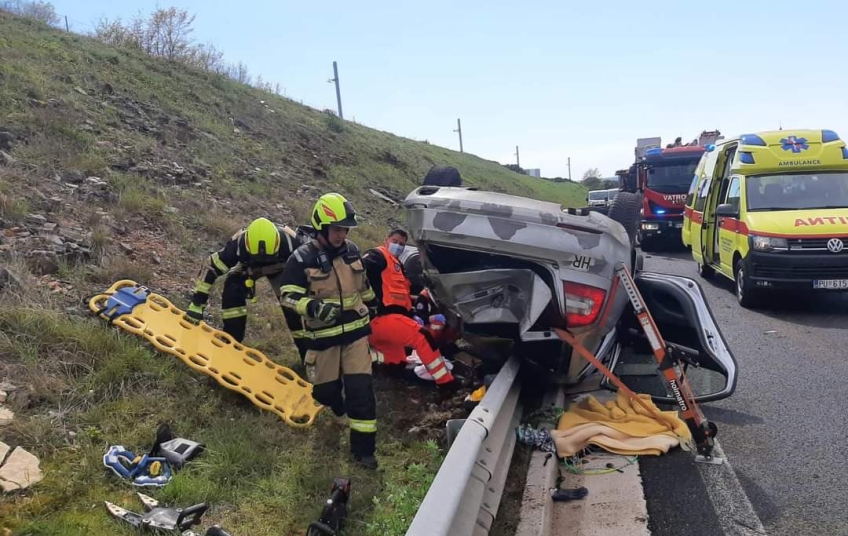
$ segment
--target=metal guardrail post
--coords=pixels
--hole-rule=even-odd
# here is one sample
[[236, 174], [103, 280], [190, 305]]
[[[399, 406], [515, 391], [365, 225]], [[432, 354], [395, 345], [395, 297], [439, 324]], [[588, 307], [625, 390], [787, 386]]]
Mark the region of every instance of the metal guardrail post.
[[483, 495], [499, 496], [502, 491], [495, 488], [498, 483], [502, 488], [505, 477], [496, 472], [500, 463], [504, 447], [511, 451], [514, 444], [512, 425], [514, 421], [520, 387], [516, 380], [520, 363], [514, 355], [504, 365], [484, 397], [465, 422], [451, 447], [406, 534], [410, 536], [471, 536], [478, 526], [488, 532], [486, 517], [483, 513], [484, 527], [477, 524], [482, 509], [493, 510], [483, 506]]

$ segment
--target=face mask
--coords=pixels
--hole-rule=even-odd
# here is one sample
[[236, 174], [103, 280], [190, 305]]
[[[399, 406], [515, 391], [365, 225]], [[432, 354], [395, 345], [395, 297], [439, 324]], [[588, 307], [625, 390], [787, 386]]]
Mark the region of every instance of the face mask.
[[391, 254], [396, 257], [397, 257], [402, 253], [404, 249], [404, 245], [397, 243], [389, 243], [388, 245], [388, 249]]

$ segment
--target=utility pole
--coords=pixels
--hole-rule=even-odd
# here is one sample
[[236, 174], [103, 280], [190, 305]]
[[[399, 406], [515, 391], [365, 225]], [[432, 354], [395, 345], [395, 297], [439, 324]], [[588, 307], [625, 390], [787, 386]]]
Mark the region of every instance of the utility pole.
[[569, 156], [567, 160], [568, 166], [568, 178], [570, 182], [571, 180], [571, 165], [570, 158]]
[[334, 82], [336, 91], [339, 118], [343, 120], [342, 106], [340, 92], [339, 79], [337, 66], [337, 62], [335, 61], [333, 62], [334, 78], [327, 81], [329, 82]]
[[519, 146], [517, 144], [516, 149], [515, 155], [516, 157], [516, 166], [520, 168], [519, 150]]
[[454, 132], [458, 132], [459, 136], [460, 152], [462, 153], [464, 152], [463, 147], [462, 135], [461, 124], [459, 117], [457, 120], [457, 129], [454, 130]]
[[70, 33], [69, 30], [69, 25], [67, 15], [64, 16], [64, 17], [66, 25], [66, 32]]

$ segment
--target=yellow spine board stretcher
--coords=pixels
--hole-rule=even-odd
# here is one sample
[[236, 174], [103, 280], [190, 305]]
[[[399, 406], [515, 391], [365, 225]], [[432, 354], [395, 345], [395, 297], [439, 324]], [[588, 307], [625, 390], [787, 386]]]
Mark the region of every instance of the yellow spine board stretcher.
[[[323, 407], [312, 398], [312, 384], [305, 381], [289, 368], [276, 364], [259, 351], [234, 341], [229, 335], [202, 322], [196, 325], [184, 319], [184, 312], [172, 304], [169, 300], [142, 287], [132, 280], [120, 280], [106, 291], [89, 299], [89, 307], [95, 314], [129, 332], [144, 337], [160, 351], [175, 356], [193, 369], [209, 375], [226, 388], [244, 395], [260, 408], [275, 413], [288, 425], [298, 428], [310, 427]], [[110, 297], [129, 286], [147, 291], [146, 298], [133, 305], [131, 311], [115, 316], [119, 309], [114, 306], [107, 307]]]

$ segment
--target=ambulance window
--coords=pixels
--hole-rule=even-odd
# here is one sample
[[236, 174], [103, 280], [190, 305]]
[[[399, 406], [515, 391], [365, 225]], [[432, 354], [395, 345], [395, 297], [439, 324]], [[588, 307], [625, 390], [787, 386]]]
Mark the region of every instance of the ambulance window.
[[694, 210], [699, 212], [703, 211], [706, 203], [707, 197], [709, 190], [709, 186], [711, 182], [711, 178], [706, 178], [701, 184], [700, 188], [698, 189], [697, 196], [695, 203]]
[[741, 186], [741, 182], [740, 177], [734, 176], [731, 181], [727, 194], [727, 198], [725, 202], [733, 206], [734, 210], [739, 211], [740, 205]]
[[725, 178], [729, 177], [730, 173], [731, 165], [736, 151], [736, 147], [734, 146], [725, 151], [725, 158], [723, 166], [723, 171], [721, 177]]
[[721, 181], [721, 185], [718, 199], [721, 200], [719, 203], [726, 202], [727, 194], [730, 181], [729, 177], [724, 177]]
[[693, 200], [695, 199], [695, 195], [694, 195], [699, 177], [698, 177], [697, 173], [693, 178], [688, 192], [685, 204], [686, 206], [691, 208], [693, 205]]

